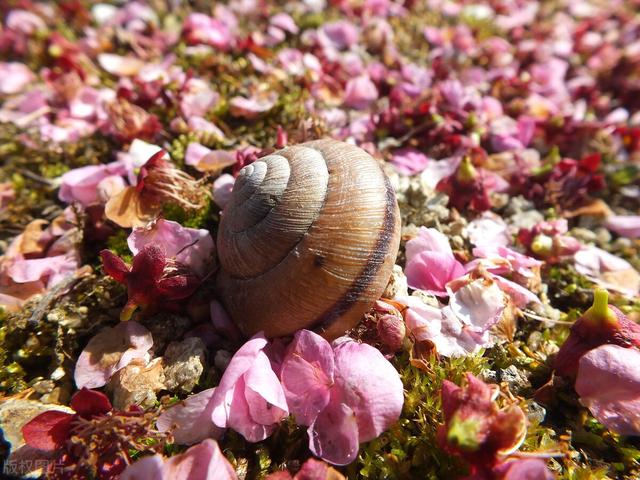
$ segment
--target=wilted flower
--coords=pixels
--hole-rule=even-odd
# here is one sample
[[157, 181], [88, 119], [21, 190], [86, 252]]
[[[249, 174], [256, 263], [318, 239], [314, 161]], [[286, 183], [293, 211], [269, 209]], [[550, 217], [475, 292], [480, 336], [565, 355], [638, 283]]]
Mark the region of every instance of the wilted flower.
[[449, 197], [449, 204], [457, 209], [461, 211], [467, 208], [480, 212], [488, 210], [491, 206], [490, 197], [490, 193], [505, 191], [509, 186], [507, 182], [497, 175], [484, 169], [477, 169], [473, 164], [470, 156], [465, 155], [462, 159], [456, 171], [453, 175], [444, 178], [437, 184], [437, 190], [446, 193]]
[[557, 262], [561, 257], [573, 255], [583, 247], [577, 239], [566, 235], [568, 228], [566, 219], [559, 219], [540, 222], [530, 229], [521, 228], [517, 236], [519, 242], [527, 249], [527, 253], [539, 258], [543, 258], [546, 262], [551, 263]]
[[309, 448], [314, 454], [331, 463], [341, 465], [350, 463], [356, 458], [360, 444], [378, 437], [399, 418], [403, 403], [403, 387], [398, 373], [376, 348], [363, 344], [359, 344], [345, 337], [338, 339], [331, 344], [315, 333], [302, 329], [294, 337], [282, 362], [280, 376], [290, 409], [299, 424], [308, 426]]
[[163, 159], [165, 152], [161, 150], [153, 155], [140, 169], [135, 187], [127, 187], [107, 202], [105, 209], [105, 215], [111, 220], [124, 228], [145, 226], [159, 215], [165, 203], [175, 204], [185, 209], [197, 210], [203, 207], [208, 196], [208, 191], [204, 188], [203, 184], [174, 166], [168, 161]]
[[149, 244], [144, 246], [134, 258], [131, 267], [109, 250], [103, 250], [100, 254], [105, 272], [117, 281], [127, 286], [128, 300], [120, 315], [121, 320], [129, 320], [136, 309], [141, 306], [144, 311], [154, 310], [161, 305], [169, 307], [172, 302], [186, 298], [191, 295], [200, 284], [200, 279], [189, 270], [168, 258], [162, 248], [154, 244]]
[[442, 407], [445, 423], [438, 428], [438, 442], [445, 450], [462, 457], [470, 464], [472, 478], [497, 478], [491, 475], [492, 470], [518, 449], [525, 437], [527, 428], [526, 416], [520, 407], [512, 405], [500, 410], [495, 400], [499, 392], [498, 385], [489, 385], [467, 372], [467, 385], [463, 388], [445, 379], [442, 388]]
[[40, 414], [23, 426], [22, 433], [27, 445], [36, 449], [55, 453], [56, 462], [48, 462], [50, 470], [46, 477], [55, 479], [80, 478], [116, 479], [131, 461], [132, 452], [147, 452], [152, 454], [162, 450], [168, 438], [154, 430], [153, 425], [155, 419], [154, 415], [144, 412], [137, 407], [125, 412], [112, 410], [112, 405], [103, 393], [84, 388], [72, 396], [71, 405], [76, 414], [52, 410]]
[[132, 253], [136, 256], [146, 245], [153, 244], [160, 246], [164, 251], [166, 257], [189, 269], [201, 278], [205, 276], [212, 265], [215, 248], [213, 240], [208, 230], [183, 227], [179, 223], [163, 219], [159, 219], [146, 227], [134, 229], [126, 241]]
[[572, 325], [570, 334], [560, 349], [555, 359], [554, 366], [557, 373], [564, 376], [574, 377], [577, 372], [580, 358], [587, 352], [601, 345], [612, 344], [627, 348], [640, 348], [640, 325], [630, 320], [617, 308], [608, 304], [608, 291], [598, 288], [594, 293], [594, 301], [592, 306]]

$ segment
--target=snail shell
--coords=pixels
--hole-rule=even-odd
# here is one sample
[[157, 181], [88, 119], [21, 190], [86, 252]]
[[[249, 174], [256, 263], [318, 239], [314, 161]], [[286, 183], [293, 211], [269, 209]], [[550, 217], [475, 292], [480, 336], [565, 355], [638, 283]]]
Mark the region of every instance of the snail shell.
[[391, 274], [400, 241], [400, 216], [394, 192], [386, 176], [375, 160], [361, 148], [326, 138], [285, 148], [242, 168], [236, 180], [231, 198], [222, 215], [217, 240], [220, 269], [217, 279], [217, 293], [230, 315], [247, 336], [263, 330], [268, 337], [289, 336], [301, 328], [314, 330], [330, 339], [341, 335], [359, 322], [363, 315], [381, 295]]

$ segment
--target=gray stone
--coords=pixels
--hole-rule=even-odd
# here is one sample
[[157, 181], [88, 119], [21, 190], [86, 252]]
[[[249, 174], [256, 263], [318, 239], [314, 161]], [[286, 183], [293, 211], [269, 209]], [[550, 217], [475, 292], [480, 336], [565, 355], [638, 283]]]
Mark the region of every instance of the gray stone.
[[523, 390], [531, 386], [526, 374], [519, 370], [517, 368], [514, 364], [505, 369], [501, 369], [497, 372], [501, 382], [505, 382], [509, 387], [509, 389], [512, 393], [517, 394]]
[[138, 405], [144, 408], [148, 408], [154, 405], [157, 399], [156, 393], [164, 388], [164, 375], [162, 365], [162, 358], [156, 358], [147, 364], [141, 359], [136, 359], [124, 368], [115, 373], [110, 382], [108, 387], [113, 393], [113, 405], [116, 410], [125, 410], [131, 405]]
[[172, 391], [179, 390], [185, 393], [191, 392], [198, 382], [204, 370], [206, 359], [206, 348], [204, 343], [199, 337], [189, 337], [180, 342], [173, 342], [168, 345], [164, 355], [164, 384], [166, 389]]

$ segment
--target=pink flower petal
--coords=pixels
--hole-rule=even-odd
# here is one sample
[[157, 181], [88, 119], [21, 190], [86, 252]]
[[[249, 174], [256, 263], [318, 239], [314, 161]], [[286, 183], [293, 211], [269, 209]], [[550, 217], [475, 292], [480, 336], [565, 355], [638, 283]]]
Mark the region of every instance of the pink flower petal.
[[240, 434], [249, 442], [256, 442], [261, 441], [269, 437], [275, 428], [275, 424], [264, 424], [257, 422], [252, 418], [251, 407], [248, 402], [244, 377], [243, 375], [226, 395], [229, 402], [229, 410], [227, 422], [227, 426]]
[[344, 105], [352, 109], [363, 110], [369, 107], [371, 103], [378, 99], [378, 91], [375, 85], [368, 76], [364, 75], [360, 76], [349, 80], [345, 88], [344, 101]]
[[108, 53], [100, 53], [97, 57], [98, 62], [103, 69], [112, 74], [118, 76], [133, 76], [140, 72], [140, 71], [145, 65], [144, 61], [138, 58], [131, 56], [124, 56]]
[[98, 388], [104, 386], [117, 371], [125, 367], [135, 359], [143, 359], [148, 358], [148, 352], [153, 345], [152, 335], [144, 326], [134, 321], [121, 322], [112, 328], [106, 328], [93, 337], [77, 359], [74, 376], [77, 388]]
[[236, 480], [237, 477], [233, 468], [221, 451], [216, 441], [211, 439], [208, 439], [197, 445], [190, 447], [187, 451], [182, 454], [171, 457], [164, 462], [163, 473], [163, 480]]
[[232, 175], [228, 174], [223, 174], [213, 182], [213, 197], [214, 201], [219, 207], [223, 209], [231, 198], [231, 195], [235, 181], [235, 179]]
[[428, 157], [418, 150], [410, 148], [396, 150], [393, 154], [390, 161], [391, 163], [399, 173], [406, 175], [413, 175], [422, 171], [425, 169], [430, 160]]
[[0, 90], [0, 94], [7, 95], [18, 93], [25, 89], [28, 85], [36, 80], [36, 77], [32, 71], [24, 64], [16, 62], [0, 62]]
[[409, 261], [418, 254], [424, 251], [429, 251], [441, 253], [453, 257], [453, 253], [448, 240], [446, 236], [434, 228], [420, 227], [417, 236], [406, 242], [406, 255], [407, 261]]
[[167, 478], [164, 474], [164, 458], [159, 454], [155, 454], [155, 455], [143, 457], [130, 465], [119, 475], [119, 480], [145, 480], [149, 479], [164, 480]]
[[309, 441], [309, 448], [315, 455], [333, 464], [340, 465], [347, 465], [356, 459], [359, 449], [358, 426], [355, 414], [352, 409], [340, 401], [339, 395], [334, 391], [327, 406], [308, 429]]
[[221, 434], [223, 430], [215, 426], [211, 420], [211, 416], [213, 405], [210, 401], [214, 394], [215, 388], [211, 388], [190, 396], [178, 404], [173, 406], [161, 414], [156, 423], [158, 430], [162, 432], [171, 431], [176, 442], [180, 444], [191, 445], [199, 442], [207, 438], [216, 438]]
[[589, 409], [594, 416], [610, 430], [625, 435], [640, 435], [640, 351], [634, 348], [626, 348], [615, 345], [603, 345], [588, 352], [581, 357], [575, 385], [575, 389], [580, 397], [580, 402]]
[[605, 224], [607, 228], [624, 237], [631, 238], [640, 238], [640, 215], [613, 215], [608, 217]]
[[449, 307], [456, 317], [465, 324], [471, 326], [479, 332], [482, 332], [487, 330], [497, 323], [505, 307], [505, 297], [503, 293], [496, 283], [489, 283], [483, 279], [475, 280], [460, 288], [454, 293], [450, 295]]
[[403, 386], [397, 371], [378, 349], [366, 344], [360, 344], [353, 341], [347, 341], [339, 344], [335, 349], [335, 363], [337, 374], [337, 382], [341, 390], [342, 397], [341, 401], [349, 406], [355, 414], [358, 427], [358, 437], [359, 443], [369, 441], [377, 437], [397, 421], [400, 415], [404, 401], [403, 392]]
[[[261, 332], [244, 344], [236, 353], [231, 360], [211, 400], [212, 408], [211, 418], [216, 425], [223, 428], [229, 427], [237, 431], [251, 442], [261, 441], [270, 435], [278, 422], [288, 414], [285, 396], [279, 381], [272, 369], [268, 358], [263, 350], [269, 343]], [[273, 404], [273, 411], [269, 411], [269, 403]]]
[[288, 415], [288, 408], [285, 394], [278, 378], [272, 369], [270, 361], [265, 352], [260, 352], [250, 370], [244, 375], [245, 385], [245, 396], [250, 407], [252, 420], [265, 425], [270, 425], [278, 422]]
[[293, 341], [290, 345], [282, 365], [280, 376], [290, 410], [295, 416], [297, 423], [309, 426], [327, 405], [330, 399], [330, 389], [334, 381], [334, 354], [330, 344], [323, 338], [316, 334], [307, 330], [300, 330], [294, 337]]
[[440, 296], [447, 296], [446, 284], [452, 280], [464, 275], [465, 271], [463, 266], [452, 256], [436, 252], [428, 251], [424, 251], [412, 257], [405, 267], [405, 274], [407, 278], [407, 283], [411, 288], [423, 290], [429, 293]]

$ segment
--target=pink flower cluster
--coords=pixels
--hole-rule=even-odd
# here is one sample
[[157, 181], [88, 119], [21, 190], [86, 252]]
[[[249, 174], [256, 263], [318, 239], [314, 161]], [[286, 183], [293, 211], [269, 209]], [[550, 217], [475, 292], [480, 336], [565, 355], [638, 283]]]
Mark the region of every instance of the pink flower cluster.
[[355, 460], [361, 443], [369, 441], [379, 436], [399, 418], [403, 403], [403, 388], [398, 373], [376, 348], [343, 337], [331, 344], [317, 334], [301, 329], [285, 351], [258, 334], [243, 345], [232, 358], [218, 386], [189, 398], [185, 403], [170, 409], [161, 416], [158, 423], [159, 429], [173, 431], [177, 441], [190, 444], [195, 443], [225, 428], [230, 428], [240, 433], [247, 441], [256, 442], [263, 440], [273, 433], [279, 422], [291, 413], [299, 424], [308, 427], [309, 447], [314, 454], [333, 464], [344, 465]]

